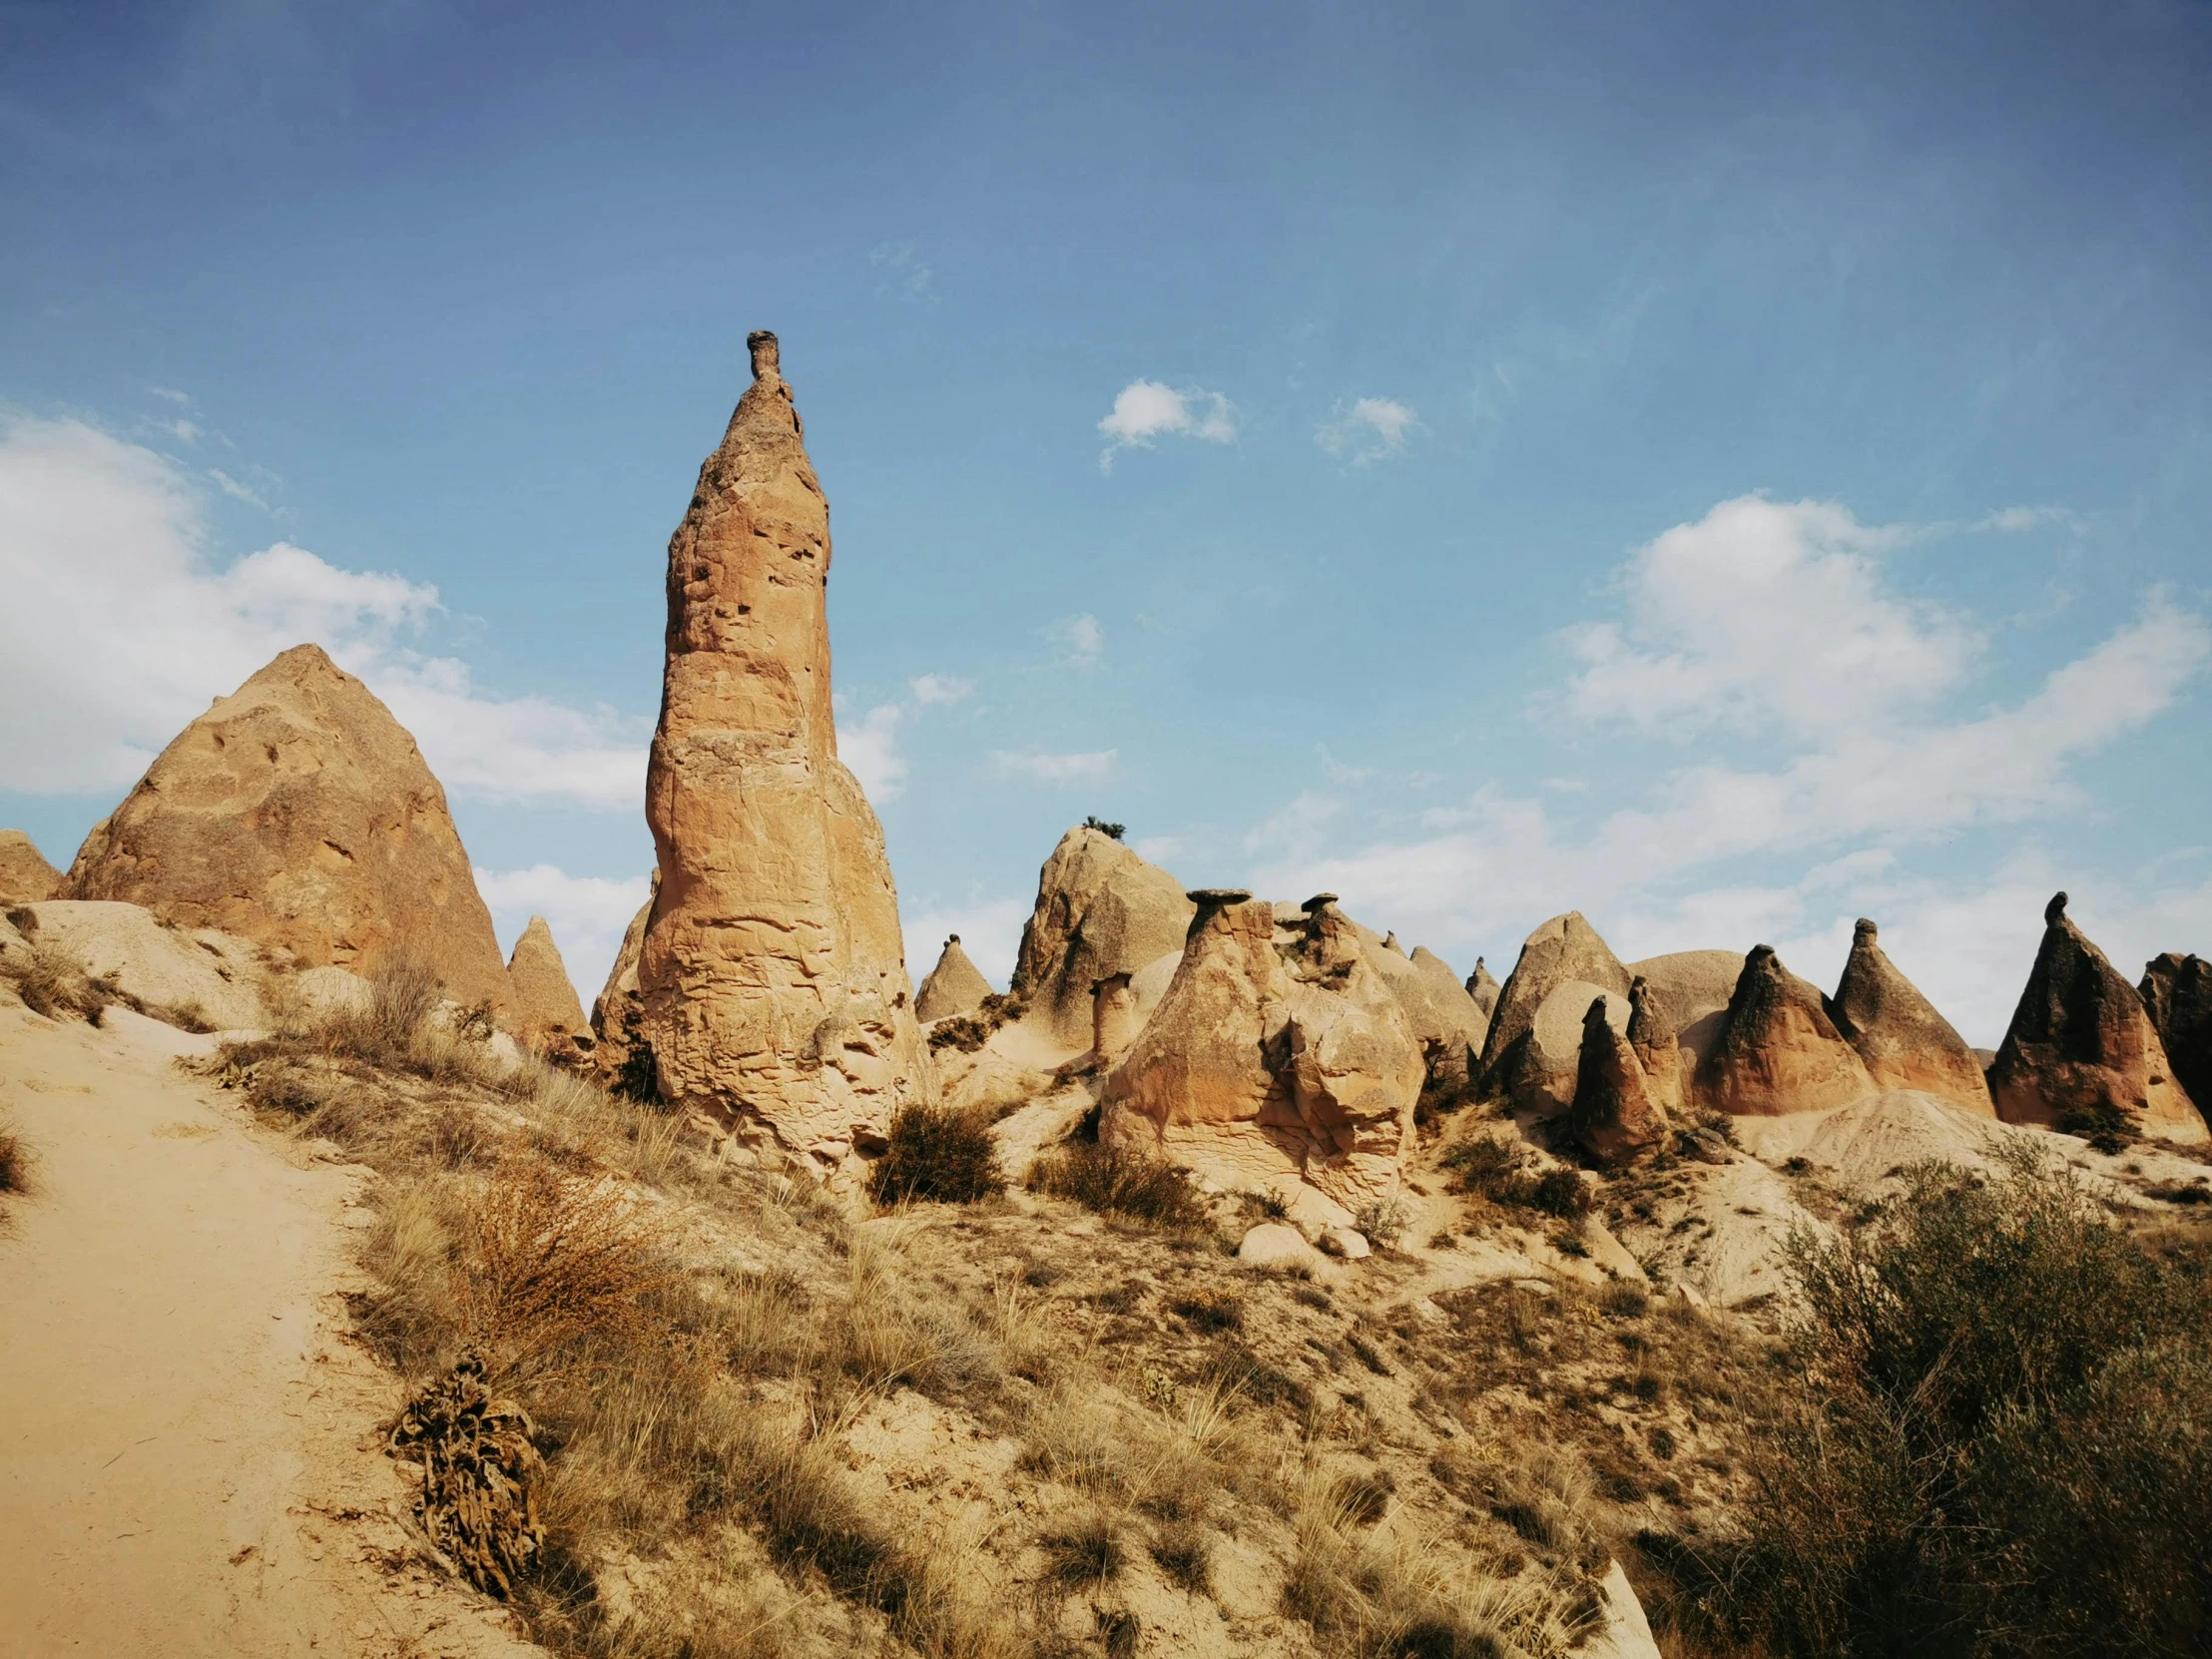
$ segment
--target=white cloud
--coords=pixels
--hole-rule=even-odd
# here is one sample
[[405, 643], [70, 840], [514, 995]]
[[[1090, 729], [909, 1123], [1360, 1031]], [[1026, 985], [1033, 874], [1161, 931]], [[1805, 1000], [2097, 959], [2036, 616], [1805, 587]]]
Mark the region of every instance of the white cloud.
[[209, 468], [208, 475], [225, 494], [267, 512], [274, 512], [270, 503], [260, 494], [221, 469]]
[[2058, 524], [2077, 529], [2083, 525], [2079, 515], [2064, 507], [2049, 505], [2034, 506], [2016, 505], [1989, 513], [1969, 526], [1974, 530], [2002, 533], [2022, 533], [2050, 524]]
[[377, 693], [411, 732], [447, 789], [505, 800], [570, 799], [594, 806], [633, 807], [642, 800], [645, 723], [534, 698], [498, 699], [474, 690], [466, 664], [413, 651], [398, 637], [438, 614], [437, 589], [390, 574], [346, 571], [286, 542], [221, 565], [209, 555], [202, 499], [188, 474], [161, 456], [78, 421], [18, 419], [0, 425], [0, 706], [27, 716], [0, 723], [0, 783], [33, 795], [125, 789], [183, 726], [288, 646], [315, 640]]
[[1110, 471], [1114, 455], [1123, 448], [1148, 448], [1163, 435], [1183, 436], [1214, 443], [1230, 443], [1236, 438], [1236, 409], [1223, 394], [1194, 387], [1179, 389], [1142, 377], [1129, 383], [1118, 393], [1111, 412], [1098, 423], [1098, 430], [1111, 441], [1100, 457], [1101, 471]]
[[503, 949], [509, 954], [532, 914], [544, 914], [587, 1015], [613, 964], [625, 929], [650, 892], [650, 876], [639, 875], [621, 879], [571, 875], [555, 865], [543, 863], [525, 869], [497, 872], [478, 867], [474, 872], [478, 888], [491, 911]]
[[966, 904], [933, 904], [909, 916], [902, 925], [909, 974], [916, 988], [935, 965], [947, 935], [959, 935], [963, 951], [994, 986], [1002, 989], [1009, 981], [1017, 957], [1020, 933], [1033, 908], [1027, 901], [1000, 899], [979, 899]]
[[1172, 835], [1161, 835], [1141, 838], [1134, 843], [1134, 850], [1146, 860], [1162, 864], [1178, 855], [1183, 850], [1184, 842], [1181, 837]]
[[1580, 665], [1559, 703], [1567, 717], [1582, 723], [1619, 722], [1653, 735], [1683, 740], [1719, 726], [1747, 732], [1776, 725], [1806, 736], [1863, 729], [1954, 686], [1982, 648], [1980, 634], [1935, 606], [1886, 593], [1878, 554], [1905, 539], [1901, 531], [1862, 526], [1842, 505], [1818, 502], [1777, 503], [1750, 495], [1721, 503], [1699, 521], [1669, 530], [1633, 555], [1619, 578], [1629, 621], [1584, 624], [1562, 635]]
[[172, 420], [157, 420], [153, 424], [161, 430], [165, 431], [188, 445], [196, 444], [202, 433], [202, 428], [193, 421], [183, 418]]
[[918, 255], [915, 245], [911, 241], [882, 242], [869, 249], [868, 261], [883, 276], [876, 289], [877, 295], [892, 295], [914, 301], [934, 301], [938, 298], [933, 281], [933, 270]]
[[1390, 398], [1363, 397], [1340, 409], [1336, 417], [1316, 428], [1315, 442], [1331, 455], [1362, 466], [1401, 451], [1410, 433], [1420, 425], [1412, 407]]
[[1050, 637], [1065, 648], [1067, 663], [1080, 668], [1088, 668], [1096, 665], [1102, 658], [1105, 648], [1105, 630], [1095, 617], [1085, 613], [1057, 624], [1050, 632]]
[[1025, 778], [1037, 782], [1057, 785], [1099, 780], [1110, 773], [1118, 758], [1118, 748], [1103, 751], [1055, 754], [992, 752], [992, 763], [1000, 776]]
[[153, 395], [178, 404], [190, 404], [193, 400], [189, 394], [179, 389], [156, 385], [149, 388]]
[[896, 704], [883, 704], [870, 709], [859, 725], [838, 733], [838, 757], [860, 783], [871, 804], [879, 806], [900, 796], [909, 769], [906, 760], [897, 752], [896, 739], [905, 711]]
[[931, 673], [920, 676], [909, 682], [909, 690], [916, 703], [925, 707], [957, 704], [972, 695], [974, 688], [972, 681], [956, 677]]

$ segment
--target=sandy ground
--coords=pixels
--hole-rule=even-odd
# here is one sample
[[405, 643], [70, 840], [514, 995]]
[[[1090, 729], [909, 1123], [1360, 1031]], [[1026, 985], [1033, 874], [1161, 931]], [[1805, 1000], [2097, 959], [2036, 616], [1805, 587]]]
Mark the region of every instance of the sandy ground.
[[0, 1207], [0, 1655], [538, 1655], [509, 1633], [504, 1612], [435, 1570], [412, 1533], [402, 1466], [382, 1456], [380, 1427], [398, 1404], [394, 1382], [347, 1337], [351, 1232], [369, 1219], [358, 1201], [362, 1172], [254, 1125], [234, 1099], [176, 1069], [175, 1055], [211, 1043], [114, 1009], [107, 1029], [45, 1021], [0, 996], [0, 1108], [35, 1154], [35, 1190]]

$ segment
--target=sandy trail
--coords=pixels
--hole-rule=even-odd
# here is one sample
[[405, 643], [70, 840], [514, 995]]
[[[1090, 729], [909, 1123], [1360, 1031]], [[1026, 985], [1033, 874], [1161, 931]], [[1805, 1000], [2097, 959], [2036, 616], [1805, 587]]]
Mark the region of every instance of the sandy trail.
[[409, 1530], [401, 1469], [381, 1455], [377, 1425], [396, 1404], [393, 1382], [346, 1340], [351, 1230], [368, 1219], [357, 1201], [361, 1175], [253, 1125], [236, 1101], [174, 1067], [174, 1055], [208, 1041], [114, 1010], [107, 1030], [41, 1020], [10, 1001], [0, 1006], [0, 1109], [35, 1152], [34, 1193], [7, 1203], [0, 1239], [0, 1655], [539, 1654], [507, 1634], [502, 1612], [428, 1567]]

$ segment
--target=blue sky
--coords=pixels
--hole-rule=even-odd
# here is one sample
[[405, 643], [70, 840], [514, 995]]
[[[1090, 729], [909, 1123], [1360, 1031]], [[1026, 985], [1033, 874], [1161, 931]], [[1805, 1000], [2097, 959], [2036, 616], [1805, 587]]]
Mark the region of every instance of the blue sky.
[[2212, 5], [823, 7], [17, 4], [0, 4], [0, 811], [61, 862], [180, 724], [297, 637], [324, 639], [401, 713], [444, 780], [506, 939], [546, 909], [589, 998], [652, 855], [642, 823], [642, 750], [657, 705], [665, 543], [745, 378], [745, 331], [775, 327], [833, 509], [832, 631], [844, 747], [882, 813], [918, 973], [953, 928], [1001, 978], [1040, 862], [1066, 825], [1099, 812], [1188, 880], [1341, 891], [1364, 920], [1500, 970], [1543, 916], [1579, 906], [1625, 954], [1768, 940], [1808, 976], [1833, 978], [1860, 912], [1976, 1042], [1996, 1040], [2054, 885], [2128, 972], [2156, 948], [2212, 949]]

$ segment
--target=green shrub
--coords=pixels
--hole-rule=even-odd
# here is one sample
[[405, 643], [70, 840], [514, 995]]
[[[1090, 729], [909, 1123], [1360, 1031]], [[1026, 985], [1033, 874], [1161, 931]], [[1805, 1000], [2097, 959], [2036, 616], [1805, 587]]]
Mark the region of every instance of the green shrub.
[[951, 1108], [914, 1104], [899, 1108], [888, 1127], [888, 1149], [870, 1173], [869, 1194], [880, 1205], [914, 1200], [947, 1203], [970, 1203], [1003, 1192], [1006, 1182], [997, 1160], [996, 1143], [988, 1127]]
[[1116, 1215], [1166, 1228], [1199, 1228], [1210, 1218], [1204, 1198], [1183, 1170], [1141, 1154], [1091, 1143], [1078, 1143], [1041, 1158], [1033, 1165], [1027, 1181], [1028, 1190], [1069, 1199], [1101, 1214]]

